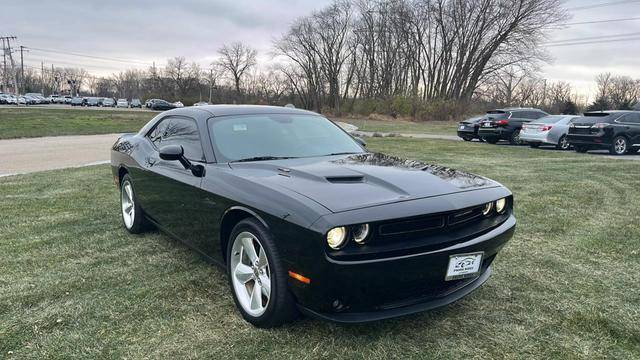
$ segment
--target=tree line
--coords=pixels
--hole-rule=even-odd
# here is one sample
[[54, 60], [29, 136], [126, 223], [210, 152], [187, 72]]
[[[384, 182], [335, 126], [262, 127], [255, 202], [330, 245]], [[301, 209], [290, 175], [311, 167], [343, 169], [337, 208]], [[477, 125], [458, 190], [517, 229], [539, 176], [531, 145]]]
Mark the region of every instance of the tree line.
[[[286, 32], [274, 40], [269, 65], [259, 64], [257, 51], [240, 42], [225, 44], [218, 51], [218, 59], [205, 68], [182, 57], [171, 58], [164, 65], [143, 70], [127, 70], [108, 77], [95, 77], [80, 69], [50, 69], [39, 74], [35, 69], [27, 69], [24, 81], [26, 88], [48, 92], [83, 89], [88, 95], [121, 97], [162, 98], [188, 103], [202, 100], [223, 103], [294, 104], [299, 107], [336, 114], [377, 112], [410, 116], [419, 119], [455, 117], [475, 109], [474, 105], [489, 106], [536, 106], [555, 113], [577, 111], [579, 103], [570, 84], [563, 82], [548, 82], [539, 76], [540, 65], [549, 59], [543, 43], [549, 31], [558, 28], [568, 18], [560, 0], [336, 0], [326, 7], [294, 21]], [[598, 77], [597, 107], [632, 107], [638, 98], [638, 80], [605, 74]], [[64, 79], [73, 79], [72, 85]]]

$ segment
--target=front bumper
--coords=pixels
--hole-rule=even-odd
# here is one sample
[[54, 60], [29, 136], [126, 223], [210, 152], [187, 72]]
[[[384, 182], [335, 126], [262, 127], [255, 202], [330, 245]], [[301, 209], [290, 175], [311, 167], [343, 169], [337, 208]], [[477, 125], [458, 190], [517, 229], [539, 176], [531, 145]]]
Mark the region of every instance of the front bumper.
[[[343, 323], [356, 323], [374, 321], [412, 314], [447, 305], [467, 295], [480, 286], [490, 277], [491, 265], [497, 254], [514, 233], [516, 224], [515, 216], [511, 215], [503, 223], [483, 234], [471, 239], [441, 249], [415, 254], [379, 259], [355, 261], [341, 261], [326, 257], [325, 276], [307, 286], [306, 296], [298, 297], [299, 309], [308, 315], [326, 320]], [[475, 278], [450, 281], [444, 281], [450, 255], [477, 252], [484, 252], [480, 273]]]

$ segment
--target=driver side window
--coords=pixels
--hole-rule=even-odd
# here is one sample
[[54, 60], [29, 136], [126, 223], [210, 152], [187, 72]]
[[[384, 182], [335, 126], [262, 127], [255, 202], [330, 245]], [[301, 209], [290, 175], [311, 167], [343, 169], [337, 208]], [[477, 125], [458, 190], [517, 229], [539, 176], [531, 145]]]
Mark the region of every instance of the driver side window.
[[181, 117], [168, 117], [161, 120], [151, 132], [147, 136], [157, 149], [167, 145], [181, 145], [184, 150], [184, 156], [188, 159], [194, 161], [204, 161], [203, 149], [200, 140], [199, 131], [196, 122], [192, 119]]

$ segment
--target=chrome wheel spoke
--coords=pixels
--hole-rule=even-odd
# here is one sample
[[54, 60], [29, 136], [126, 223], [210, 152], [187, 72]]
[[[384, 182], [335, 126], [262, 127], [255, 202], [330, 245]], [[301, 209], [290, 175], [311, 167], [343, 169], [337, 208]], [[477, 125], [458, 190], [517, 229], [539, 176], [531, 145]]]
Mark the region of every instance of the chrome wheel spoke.
[[246, 237], [241, 239], [244, 252], [247, 256], [251, 263], [255, 263], [258, 259], [253, 241], [253, 239], [249, 237]]
[[266, 254], [263, 248], [260, 248], [258, 259], [258, 266], [262, 268], [266, 267], [267, 263]]
[[246, 265], [242, 263], [238, 263], [238, 264], [235, 268], [234, 275], [238, 281], [244, 284], [246, 283], [253, 278], [253, 271], [251, 267]]
[[270, 298], [271, 285], [270, 278], [265, 274], [264, 274], [259, 277], [261, 281], [262, 294], [268, 299]]
[[250, 308], [253, 310], [262, 310], [263, 307], [262, 302], [262, 286], [256, 281], [254, 284], [251, 294], [250, 301]]

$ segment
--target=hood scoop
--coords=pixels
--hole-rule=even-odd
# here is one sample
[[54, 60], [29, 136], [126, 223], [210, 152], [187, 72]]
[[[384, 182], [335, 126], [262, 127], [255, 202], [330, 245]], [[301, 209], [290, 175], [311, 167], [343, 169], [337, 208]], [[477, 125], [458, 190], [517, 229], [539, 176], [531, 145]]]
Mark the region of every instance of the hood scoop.
[[364, 176], [360, 176], [356, 175], [357, 176], [329, 176], [325, 177], [326, 180], [331, 183], [343, 184], [354, 183], [360, 183], [364, 182]]

